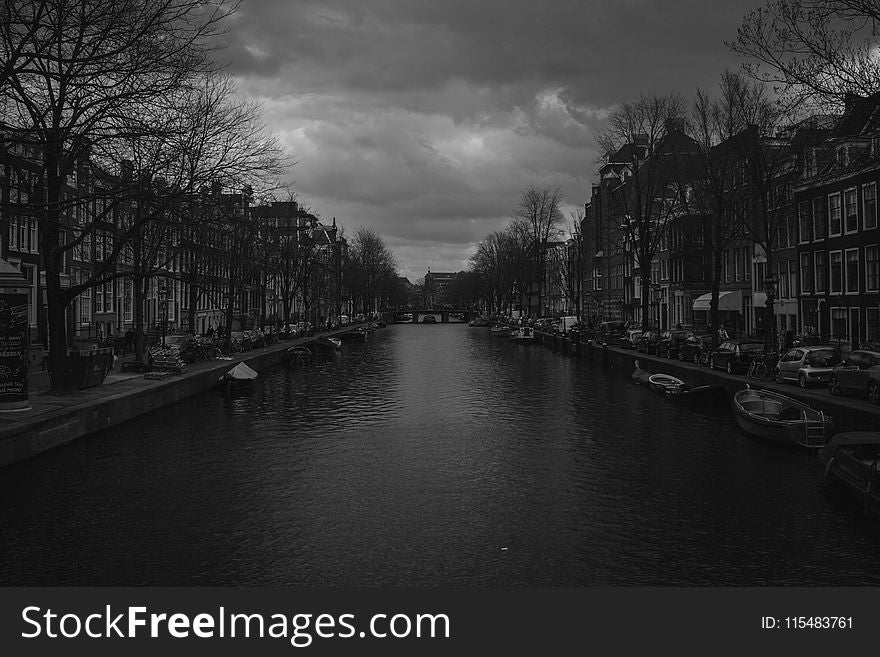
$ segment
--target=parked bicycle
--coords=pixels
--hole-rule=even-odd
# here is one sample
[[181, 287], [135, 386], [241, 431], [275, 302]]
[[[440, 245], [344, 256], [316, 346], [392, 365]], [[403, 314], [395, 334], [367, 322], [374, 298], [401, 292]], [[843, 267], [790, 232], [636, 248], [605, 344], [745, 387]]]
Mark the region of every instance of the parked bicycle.
[[771, 379], [780, 356], [778, 352], [771, 352], [769, 353], [763, 352], [753, 357], [747, 372], [747, 378], [755, 380], [767, 380]]

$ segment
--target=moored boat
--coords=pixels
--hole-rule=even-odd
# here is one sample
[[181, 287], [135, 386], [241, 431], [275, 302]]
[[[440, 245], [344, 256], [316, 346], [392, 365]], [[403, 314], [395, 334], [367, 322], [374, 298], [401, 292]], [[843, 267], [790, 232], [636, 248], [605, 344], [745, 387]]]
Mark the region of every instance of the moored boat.
[[476, 317], [469, 322], [469, 326], [474, 327], [489, 327], [492, 325], [490, 321], [485, 318], [481, 317]]
[[648, 382], [651, 389], [661, 393], [665, 393], [673, 389], [685, 386], [684, 381], [668, 374], [657, 373], [649, 375]]
[[804, 447], [819, 448], [825, 444], [833, 426], [830, 417], [802, 402], [770, 390], [762, 389], [758, 390], [747, 387], [734, 394], [732, 405], [737, 422], [741, 429], [750, 435], [776, 443], [800, 445]]
[[220, 382], [229, 384], [250, 382], [256, 379], [258, 375], [256, 371], [249, 367], [246, 363], [240, 362], [220, 377]]
[[520, 327], [510, 334], [510, 340], [520, 344], [530, 344], [534, 342], [534, 330], [530, 327]]
[[632, 380], [636, 383], [642, 385], [649, 386], [650, 384], [649, 380], [651, 375], [650, 373], [640, 368], [640, 365], [637, 359], [634, 363], [635, 369], [631, 376]]
[[513, 330], [513, 327], [508, 325], [496, 324], [491, 327], [490, 331], [493, 336], [510, 336]]
[[311, 360], [312, 354], [311, 350], [304, 346], [300, 345], [298, 346], [293, 346], [288, 348], [285, 353], [285, 358], [288, 362], [298, 364], [303, 364], [307, 363]]
[[880, 432], [853, 431], [836, 434], [818, 453], [819, 459], [825, 466], [825, 480], [831, 479], [843, 485], [861, 502], [864, 513], [880, 517]]
[[340, 349], [342, 344], [341, 338], [330, 336], [321, 336], [315, 340], [315, 344], [321, 346], [328, 347], [334, 349]]
[[724, 403], [727, 395], [726, 389], [722, 386], [704, 385], [691, 388], [687, 385], [671, 389], [665, 390], [666, 397], [671, 400], [683, 403], [691, 403], [703, 405], [714, 405]]

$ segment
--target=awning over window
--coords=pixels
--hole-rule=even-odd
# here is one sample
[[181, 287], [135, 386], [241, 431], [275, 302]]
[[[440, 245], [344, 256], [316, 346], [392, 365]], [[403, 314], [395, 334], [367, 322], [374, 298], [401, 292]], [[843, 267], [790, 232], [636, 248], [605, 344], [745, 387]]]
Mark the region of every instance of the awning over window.
[[[740, 290], [728, 290], [719, 292], [718, 307], [720, 311], [740, 311], [742, 306], [742, 296]], [[694, 300], [693, 306], [693, 310], [698, 311], [706, 311], [710, 309], [711, 297], [711, 293], [707, 293]]]

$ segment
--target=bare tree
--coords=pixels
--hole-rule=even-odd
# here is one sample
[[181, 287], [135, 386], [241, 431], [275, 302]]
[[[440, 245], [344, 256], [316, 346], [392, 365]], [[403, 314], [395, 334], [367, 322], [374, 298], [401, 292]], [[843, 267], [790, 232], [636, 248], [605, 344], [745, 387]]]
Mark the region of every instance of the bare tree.
[[223, 20], [235, 7], [220, 0], [1, 0], [0, 11], [0, 61], [4, 61], [0, 97], [6, 132], [21, 141], [40, 144], [40, 168], [35, 207], [40, 229], [40, 250], [46, 278], [46, 293], [53, 389], [60, 391], [72, 390], [74, 383], [67, 357], [66, 307], [92, 282], [61, 287], [63, 240], [69, 225], [64, 194], [65, 181], [83, 159], [116, 140], [150, 132], [151, 126], [138, 117], [157, 116], [166, 99], [188, 85], [192, 79], [214, 68], [210, 55], [221, 32]]
[[536, 313], [540, 314], [542, 310], [542, 282], [546, 256], [547, 243], [551, 235], [555, 234], [562, 219], [561, 214], [561, 204], [564, 199], [560, 188], [543, 188], [531, 187], [521, 195], [517, 208], [514, 213], [514, 218], [522, 220], [521, 227], [527, 230], [530, 251], [532, 255], [534, 268], [532, 277], [537, 284], [537, 304]]
[[796, 108], [803, 100], [822, 106], [832, 105], [841, 106], [846, 93], [870, 95], [880, 90], [880, 62], [877, 51], [878, 41], [877, 22], [880, 18], [880, 5], [874, 0], [770, 0], [765, 6], [751, 11], [745, 16], [735, 40], [729, 45], [734, 51], [754, 59], [746, 68], [754, 77], [770, 84], [789, 101], [789, 107]]
[[347, 286], [359, 300], [364, 313], [371, 312], [387, 292], [387, 287], [397, 276], [397, 266], [394, 256], [377, 233], [365, 227], [360, 227], [351, 241], [349, 249], [349, 265], [346, 271]]
[[725, 252], [745, 235], [748, 203], [738, 185], [737, 175], [745, 177], [745, 160], [748, 154], [741, 149], [736, 137], [753, 125], [770, 123], [771, 106], [764, 100], [763, 87], [748, 80], [743, 74], [726, 71], [722, 74], [717, 97], [712, 99], [705, 91], [698, 90], [690, 111], [690, 124], [691, 134], [700, 147], [700, 168], [698, 178], [682, 183], [693, 186], [693, 192], [684, 196], [688, 212], [707, 217], [703, 238], [706, 252], [709, 256], [708, 269], [710, 276], [710, 322], [713, 343], [717, 344], [720, 329], [719, 300]]
[[624, 104], [610, 116], [606, 130], [600, 134], [597, 140], [607, 162], [620, 164], [624, 169], [622, 182], [612, 193], [611, 203], [634, 253], [635, 265], [639, 269], [643, 323], [648, 324], [651, 282], [651, 266], [665, 233], [667, 221], [682, 210], [682, 181], [695, 172], [695, 157], [699, 152], [698, 145], [681, 131], [685, 107], [683, 99], [675, 94], [659, 95], [642, 95], [638, 101]]

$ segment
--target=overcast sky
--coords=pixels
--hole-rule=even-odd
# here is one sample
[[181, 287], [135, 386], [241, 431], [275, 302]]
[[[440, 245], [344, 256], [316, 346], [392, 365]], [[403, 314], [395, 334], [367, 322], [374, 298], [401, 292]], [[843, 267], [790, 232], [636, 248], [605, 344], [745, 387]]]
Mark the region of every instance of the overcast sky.
[[266, 123], [296, 159], [289, 178], [300, 201], [329, 222], [334, 216], [350, 235], [362, 225], [379, 233], [395, 253], [401, 272], [414, 282], [426, 272], [463, 270], [478, 241], [507, 224], [522, 191], [532, 185], [562, 188], [566, 201], [566, 219], [588, 200], [596, 168], [595, 134], [617, 103], [638, 98], [639, 93], [677, 91], [690, 96], [698, 86], [713, 89], [724, 68], [739, 68], [740, 60], [725, 47], [747, 10], [764, 4], [759, 0], [276, 0], [243, 0], [241, 11], [232, 22], [226, 55], [242, 96], [262, 102]]

